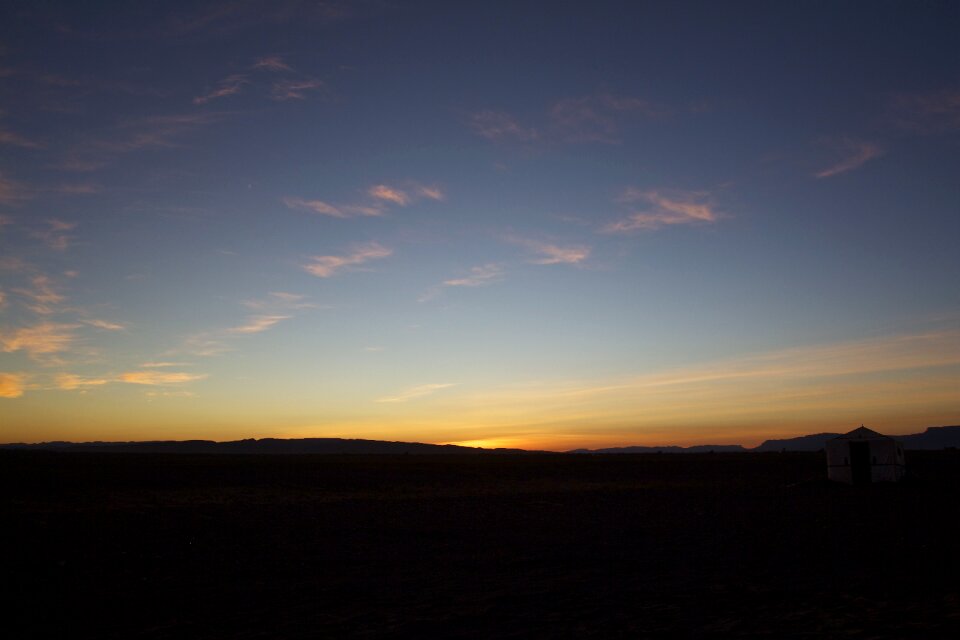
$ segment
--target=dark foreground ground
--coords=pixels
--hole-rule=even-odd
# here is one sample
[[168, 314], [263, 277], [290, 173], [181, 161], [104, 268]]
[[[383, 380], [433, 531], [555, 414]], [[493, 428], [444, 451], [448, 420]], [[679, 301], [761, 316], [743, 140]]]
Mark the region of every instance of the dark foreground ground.
[[960, 637], [960, 614], [960, 452], [913, 452], [908, 458], [911, 478], [900, 485], [854, 489], [825, 482], [823, 454], [747, 454], [563, 456], [206, 456], [0, 452], [2, 538], [5, 629], [20, 629], [15, 636], [150, 638], [198, 637], [225, 638], [397, 636], [486, 637], [714, 637], [847, 638]]

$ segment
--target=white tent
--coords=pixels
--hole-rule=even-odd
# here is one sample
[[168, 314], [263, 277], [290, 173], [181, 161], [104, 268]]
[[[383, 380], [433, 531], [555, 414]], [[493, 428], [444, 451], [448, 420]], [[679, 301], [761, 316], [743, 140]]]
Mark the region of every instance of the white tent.
[[904, 478], [905, 468], [903, 448], [901, 444], [892, 438], [878, 433], [862, 426], [827, 442], [826, 447], [828, 474], [830, 480], [857, 485], [875, 482], [895, 482]]

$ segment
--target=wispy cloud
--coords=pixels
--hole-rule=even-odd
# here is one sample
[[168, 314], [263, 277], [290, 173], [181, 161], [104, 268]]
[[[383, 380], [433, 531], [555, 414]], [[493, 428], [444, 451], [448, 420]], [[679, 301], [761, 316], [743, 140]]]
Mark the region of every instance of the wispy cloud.
[[405, 207], [415, 202], [425, 199], [439, 201], [445, 198], [444, 192], [438, 186], [425, 186], [415, 182], [400, 187], [384, 184], [373, 185], [366, 190], [365, 199], [358, 202], [346, 204], [334, 204], [321, 200], [288, 196], [281, 199], [287, 207], [336, 218], [369, 217], [385, 216], [389, 207], [394, 206]]
[[253, 309], [293, 310], [304, 309], [314, 309], [320, 306], [309, 301], [306, 295], [287, 292], [269, 292], [266, 298], [246, 300], [242, 302], [243, 306]]
[[126, 329], [125, 325], [100, 319], [91, 319], [89, 320], [83, 320], [84, 323], [97, 328], [110, 331], [122, 331]]
[[632, 97], [623, 97], [606, 93], [598, 95], [563, 99], [554, 104], [550, 111], [550, 115], [558, 136], [569, 142], [598, 142], [615, 144], [621, 142], [621, 120], [624, 115], [633, 114], [649, 117], [655, 117], [663, 114], [664, 110], [643, 99]]
[[277, 55], [271, 55], [259, 58], [253, 66], [253, 69], [264, 70], [276, 72], [290, 71], [294, 70], [289, 65], [284, 62], [281, 56]]
[[471, 268], [469, 275], [462, 278], [457, 278], [444, 281], [443, 285], [449, 287], [476, 287], [489, 285], [502, 279], [504, 274], [503, 266], [493, 263], [488, 264]]
[[841, 158], [826, 168], [813, 174], [818, 178], [825, 178], [848, 172], [858, 168], [870, 160], [881, 156], [883, 151], [878, 144], [844, 138], [839, 140], [832, 140], [824, 143], [833, 148]]
[[23, 185], [16, 181], [5, 177], [0, 172], [0, 203], [5, 204], [15, 204], [30, 198], [31, 194]]
[[325, 87], [324, 83], [317, 79], [304, 79], [300, 80], [282, 80], [274, 83], [272, 87], [271, 93], [273, 100], [284, 101], [294, 99], [305, 99], [307, 91], [315, 91]]
[[84, 172], [99, 169], [118, 156], [146, 149], [167, 148], [174, 148], [180, 145], [182, 139], [199, 128], [219, 121], [223, 114], [212, 112], [204, 112], [144, 117], [124, 120], [96, 137], [88, 138], [72, 146], [59, 161], [56, 166], [63, 170]]
[[51, 219], [46, 222], [47, 228], [35, 231], [31, 235], [41, 240], [50, 248], [57, 251], [65, 251], [70, 245], [73, 237], [68, 233], [77, 227], [77, 223], [65, 221], [57, 219]]
[[930, 414], [955, 415], [957, 390], [960, 379], [960, 330], [945, 330], [779, 350], [644, 374], [603, 380], [534, 381], [497, 390], [479, 390], [456, 402], [487, 408], [473, 419], [485, 424], [509, 425], [513, 433], [522, 423], [548, 425], [553, 433], [572, 430], [595, 435], [606, 428], [621, 443], [634, 438], [653, 445], [676, 440], [678, 431], [701, 439], [711, 428], [730, 437], [757, 438], [759, 434], [774, 432], [783, 437], [785, 423], [797, 430], [832, 430], [843, 424], [857, 425], [872, 418], [900, 421], [901, 425], [916, 427], [916, 417]]
[[409, 195], [403, 191], [386, 185], [381, 184], [370, 187], [368, 193], [371, 197], [398, 205], [402, 207], [407, 205], [410, 201]]
[[205, 104], [217, 99], [227, 97], [239, 93], [245, 85], [250, 84], [246, 76], [242, 74], [235, 74], [225, 78], [218, 83], [217, 87], [204, 94], [193, 99], [193, 103], [198, 105]]
[[0, 145], [4, 145], [18, 147], [28, 149], [37, 149], [44, 148], [42, 144], [11, 131], [3, 129], [0, 129]]
[[[261, 313], [247, 316], [242, 324], [230, 327], [197, 333], [186, 338], [182, 347], [168, 352], [160, 357], [168, 357], [174, 354], [181, 353], [199, 357], [214, 357], [234, 350], [232, 343], [241, 336], [260, 333], [268, 330], [283, 321], [294, 317], [294, 311], [320, 308], [317, 304], [308, 301], [307, 296], [288, 292], [269, 292], [266, 297], [241, 301], [240, 304], [249, 309], [254, 309]], [[175, 366], [182, 363], [162, 361], [140, 365], [145, 368]]]
[[38, 315], [50, 315], [59, 311], [59, 305], [65, 300], [64, 296], [57, 291], [51, 278], [43, 274], [32, 276], [31, 281], [32, 288], [22, 288], [14, 289], [14, 292], [26, 298], [26, 307]]
[[417, 190], [419, 195], [425, 198], [437, 201], [441, 201], [445, 199], [445, 193], [438, 187], [419, 186]]
[[193, 363], [186, 362], [166, 361], [153, 361], [140, 364], [140, 368], [163, 368], [176, 367], [189, 366]]
[[259, 333], [267, 330], [276, 324], [282, 321], [290, 318], [290, 316], [272, 315], [261, 315], [259, 316], [251, 316], [248, 320], [246, 324], [228, 329], [228, 333], [237, 334], [248, 334]]
[[545, 115], [539, 117], [536, 125], [523, 124], [513, 115], [503, 111], [484, 110], [473, 113], [470, 117], [468, 124], [477, 135], [493, 141], [508, 141], [526, 143], [540, 142], [549, 143], [572, 143], [595, 142], [615, 144], [622, 142], [622, 130], [630, 116], [648, 118], [659, 117], [666, 114], [669, 110], [644, 99], [607, 93], [557, 100], [547, 111]]
[[591, 251], [590, 247], [580, 245], [562, 246], [520, 237], [511, 236], [506, 239], [512, 243], [526, 247], [542, 257], [530, 259], [531, 264], [549, 265], [558, 264], [580, 264], [588, 258]]
[[505, 274], [504, 266], [497, 263], [488, 263], [488, 264], [472, 267], [468, 275], [460, 278], [452, 278], [430, 288], [417, 298], [417, 302], [427, 302], [436, 298], [448, 287], [480, 287], [493, 284], [502, 280]]
[[521, 125], [513, 116], [504, 112], [488, 110], [484, 110], [471, 115], [469, 123], [472, 130], [480, 136], [490, 140], [528, 142], [540, 138], [537, 129]]
[[601, 231], [612, 233], [630, 232], [638, 230], [655, 230], [665, 226], [714, 223], [719, 219], [720, 215], [709, 201], [707, 194], [700, 192], [672, 191], [666, 194], [656, 190], [644, 190], [629, 188], [618, 199], [621, 203], [632, 205], [637, 202], [646, 202], [650, 208], [632, 212], [624, 219], [605, 225]]
[[198, 374], [183, 372], [172, 372], [150, 370], [146, 371], [135, 371], [122, 373], [118, 378], [118, 381], [132, 384], [156, 386], [173, 386], [204, 379], [209, 376], [205, 374]]
[[421, 199], [440, 201], [444, 199], [445, 195], [439, 187], [432, 187], [411, 183], [409, 187], [401, 188], [383, 184], [375, 185], [369, 188], [368, 195], [375, 199], [403, 207]]
[[207, 35], [237, 35], [246, 30], [261, 28], [265, 25], [312, 24], [324, 23], [345, 18], [354, 12], [356, 3], [328, 2], [264, 2], [244, 0], [234, 0], [227, 2], [202, 3], [170, 14], [156, 27], [162, 35], [201, 37]]
[[90, 378], [68, 373], [63, 373], [55, 376], [55, 383], [58, 389], [65, 390], [81, 390], [92, 387], [102, 386], [108, 384], [111, 380], [104, 378]]
[[392, 255], [392, 250], [376, 242], [372, 242], [356, 247], [352, 252], [342, 256], [314, 256], [309, 263], [303, 265], [304, 270], [317, 277], [328, 278], [334, 275], [342, 268], [363, 264], [371, 260], [381, 259]]
[[895, 96], [890, 103], [894, 122], [906, 129], [923, 134], [934, 134], [960, 131], [960, 89], [949, 89], [930, 93]]
[[70, 351], [75, 339], [74, 331], [81, 325], [46, 322], [42, 322], [35, 325], [4, 332], [0, 331], [0, 344], [5, 352], [25, 351], [33, 360], [45, 361], [55, 354]]
[[6, 398], [11, 399], [21, 397], [24, 392], [26, 384], [26, 378], [23, 374], [9, 373], [0, 373], [0, 398]]
[[[338, 218], [347, 218], [352, 216], [343, 209], [320, 200], [306, 200], [301, 198], [289, 197], [282, 198], [282, 200], [286, 206], [292, 209], [296, 209], [303, 210], [322, 215]], [[382, 215], [383, 210], [371, 208], [367, 211], [367, 215]]]
[[435, 383], [431, 384], [426, 384], [413, 387], [395, 395], [378, 398], [375, 402], [382, 403], [394, 403], [405, 402], [430, 395], [440, 390], [451, 387], [456, 386], [456, 383]]

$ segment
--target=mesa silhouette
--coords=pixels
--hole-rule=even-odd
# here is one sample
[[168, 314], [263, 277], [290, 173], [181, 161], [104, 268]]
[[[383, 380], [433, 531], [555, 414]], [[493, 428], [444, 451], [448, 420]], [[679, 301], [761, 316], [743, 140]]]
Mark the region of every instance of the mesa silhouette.
[[[74, 452], [216, 454], [317, 454], [452, 455], [529, 454], [548, 453], [544, 451], [510, 448], [483, 448], [410, 442], [331, 438], [314, 438], [292, 439], [265, 438], [218, 442], [209, 440], [104, 442], [100, 441], [75, 443], [66, 441], [0, 444], [0, 449], [43, 450]], [[566, 453], [578, 454], [699, 453], [727, 453], [793, 451], [815, 451], [823, 449], [827, 441], [840, 435], [839, 433], [819, 433], [792, 438], [767, 440], [754, 448], [746, 448], [741, 445], [649, 446], [630, 446], [594, 449], [576, 449]], [[929, 427], [921, 433], [893, 437], [908, 450], [934, 450], [960, 447], [960, 426]]]

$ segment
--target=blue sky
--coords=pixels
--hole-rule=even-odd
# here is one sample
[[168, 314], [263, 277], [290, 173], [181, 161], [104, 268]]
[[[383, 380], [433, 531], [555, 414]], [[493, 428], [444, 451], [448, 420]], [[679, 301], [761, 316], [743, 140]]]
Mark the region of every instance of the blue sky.
[[341, 436], [565, 449], [591, 445], [738, 442], [867, 424], [896, 434], [960, 420], [960, 220], [960, 9], [954, 3], [494, 3], [241, 1], [213, 3], [7, 3], [0, 25], [0, 441]]

